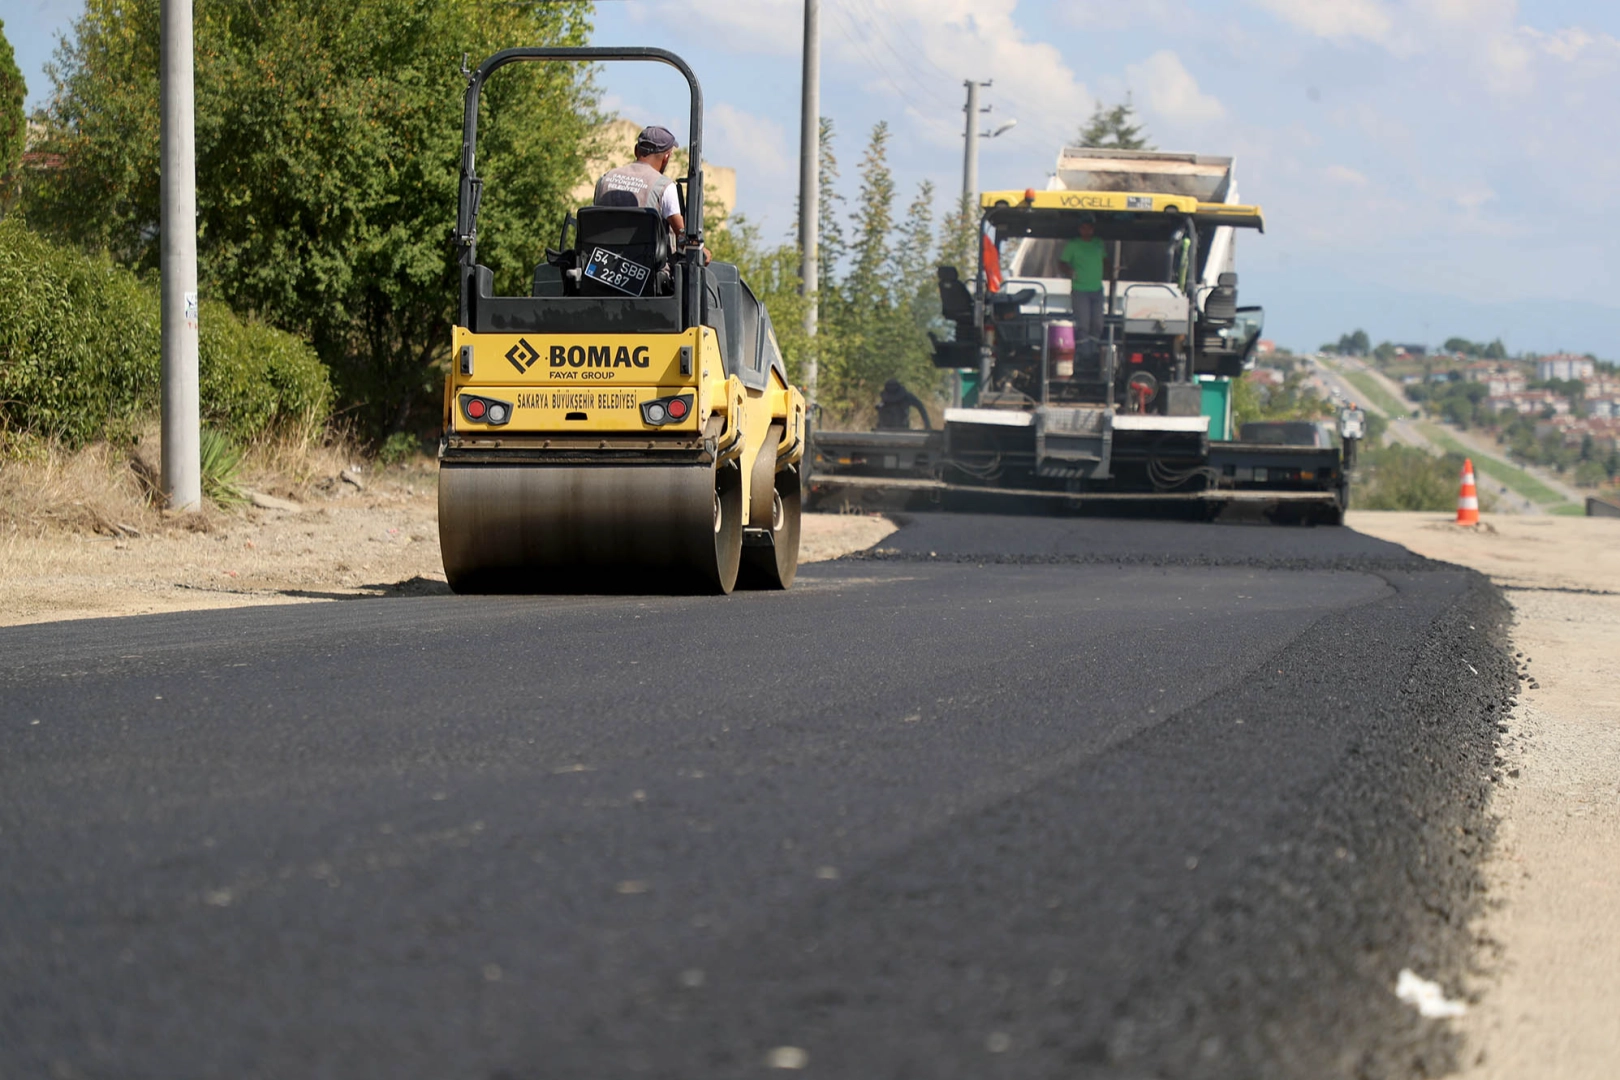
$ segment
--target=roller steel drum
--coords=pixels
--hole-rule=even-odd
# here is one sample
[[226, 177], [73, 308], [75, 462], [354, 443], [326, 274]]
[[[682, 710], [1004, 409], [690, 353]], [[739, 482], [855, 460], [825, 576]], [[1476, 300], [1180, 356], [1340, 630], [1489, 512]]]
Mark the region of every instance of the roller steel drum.
[[443, 463], [439, 479], [439, 523], [442, 555], [449, 583], [456, 592], [543, 591], [649, 591], [729, 593], [735, 585], [741, 553], [742, 527], [741, 485], [736, 468], [707, 465], [582, 465], [554, 466]]

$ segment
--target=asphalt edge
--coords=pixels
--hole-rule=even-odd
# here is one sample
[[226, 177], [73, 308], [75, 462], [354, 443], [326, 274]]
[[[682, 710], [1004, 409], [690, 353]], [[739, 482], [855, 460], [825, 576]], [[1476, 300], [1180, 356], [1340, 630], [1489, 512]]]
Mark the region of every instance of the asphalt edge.
[[[1465, 1035], [1449, 1020], [1425, 1018], [1393, 993], [1401, 967], [1439, 983], [1450, 999], [1464, 999], [1483, 956], [1476, 920], [1491, 901], [1484, 866], [1494, 847], [1497, 820], [1491, 802], [1499, 774], [1499, 730], [1516, 702], [1519, 684], [1508, 641], [1512, 609], [1490, 580], [1475, 571], [1435, 563], [1465, 576], [1463, 594], [1434, 618], [1398, 692], [1398, 704], [1359, 728], [1332, 780], [1307, 802], [1315, 816], [1293, 822], [1288, 840], [1247, 867], [1245, 887], [1222, 901], [1177, 946], [1178, 988], [1166, 996], [1161, 973], [1123, 1003], [1121, 1021], [1137, 1051], [1112, 1056], [1110, 1075], [1383, 1079], [1449, 1076], [1463, 1065]], [[1284, 973], [1261, 986], [1251, 976], [1257, 969]], [[1271, 920], [1280, 908], [1292, 917]], [[1388, 578], [1399, 591], [1401, 573]]]

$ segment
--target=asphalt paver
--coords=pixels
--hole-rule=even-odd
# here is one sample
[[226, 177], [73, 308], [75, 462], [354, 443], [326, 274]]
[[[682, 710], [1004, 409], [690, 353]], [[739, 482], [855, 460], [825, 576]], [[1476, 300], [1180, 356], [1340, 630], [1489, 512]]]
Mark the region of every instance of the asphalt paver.
[[1340, 529], [918, 514], [871, 555], [806, 568], [793, 592], [728, 597], [415, 597], [40, 625], [0, 631], [0, 1075], [111, 1077], [746, 1077], [790, 1068], [835, 1077], [1433, 1076], [1454, 1064], [1456, 1037], [1393, 998], [1402, 967], [1456, 988], [1473, 955], [1467, 922], [1480, 908], [1496, 720], [1516, 684], [1501, 642], [1504, 606], [1482, 577]]

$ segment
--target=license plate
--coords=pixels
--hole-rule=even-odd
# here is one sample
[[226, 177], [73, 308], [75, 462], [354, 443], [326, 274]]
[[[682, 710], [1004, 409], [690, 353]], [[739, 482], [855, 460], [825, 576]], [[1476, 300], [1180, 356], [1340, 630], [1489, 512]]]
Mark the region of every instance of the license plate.
[[632, 296], [642, 296], [652, 273], [652, 269], [616, 253], [598, 247], [593, 249], [583, 271], [584, 276]]

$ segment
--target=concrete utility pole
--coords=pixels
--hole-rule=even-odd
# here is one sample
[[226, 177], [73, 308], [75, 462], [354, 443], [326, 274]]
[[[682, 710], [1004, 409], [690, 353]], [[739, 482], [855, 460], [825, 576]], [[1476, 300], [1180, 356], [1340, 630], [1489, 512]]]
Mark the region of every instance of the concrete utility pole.
[[170, 509], [191, 509], [201, 504], [197, 283], [192, 0], [161, 0], [161, 154], [160, 158], [161, 216], [161, 483]]
[[972, 205], [978, 198], [978, 160], [979, 118], [982, 113], [988, 113], [992, 107], [987, 106], [981, 109], [979, 105], [979, 89], [992, 87], [992, 80], [981, 83], [967, 79], [964, 84], [967, 90], [963, 190], [963, 197]]
[[804, 330], [811, 343], [803, 372], [804, 392], [808, 406], [815, 406], [818, 377], [816, 342], [818, 313], [819, 155], [819, 0], [804, 0], [803, 62], [801, 106], [801, 146], [799, 240], [801, 252], [801, 290], [806, 302]]

